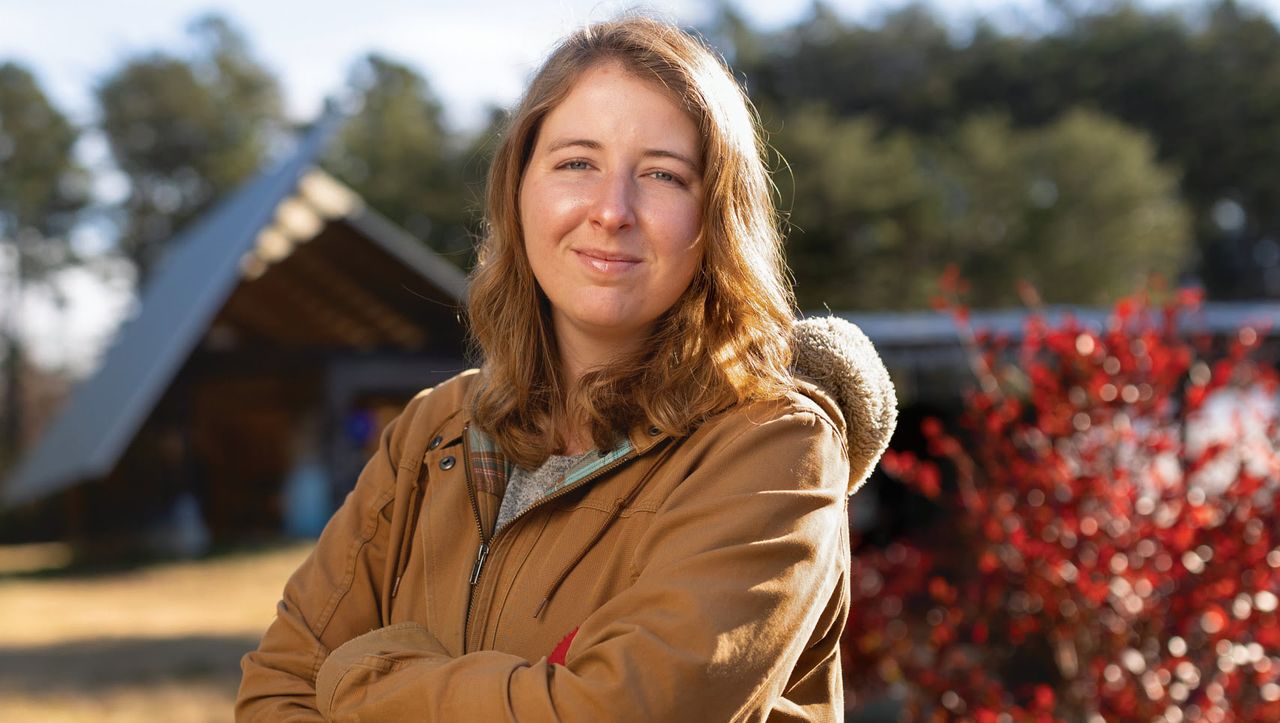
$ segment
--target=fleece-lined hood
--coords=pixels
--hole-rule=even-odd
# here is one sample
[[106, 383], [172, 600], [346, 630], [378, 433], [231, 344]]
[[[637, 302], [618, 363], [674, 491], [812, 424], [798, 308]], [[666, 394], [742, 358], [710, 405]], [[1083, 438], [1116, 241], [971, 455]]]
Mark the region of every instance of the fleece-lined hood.
[[857, 326], [840, 318], [830, 316], [799, 320], [794, 326], [792, 338], [793, 372], [798, 378], [812, 383], [832, 398], [843, 417], [850, 461], [849, 495], [855, 493], [867, 479], [887, 447], [897, 422], [897, 402], [895, 388], [883, 363], [871, 342]]

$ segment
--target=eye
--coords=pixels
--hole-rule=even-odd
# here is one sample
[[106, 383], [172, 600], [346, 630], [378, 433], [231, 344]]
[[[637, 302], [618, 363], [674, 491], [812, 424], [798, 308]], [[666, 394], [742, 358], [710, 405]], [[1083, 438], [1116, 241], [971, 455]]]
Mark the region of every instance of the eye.
[[657, 180], [669, 183], [674, 183], [683, 185], [683, 180], [668, 171], [656, 170], [649, 173], [649, 175]]
[[572, 159], [562, 163], [556, 168], [561, 168], [569, 170], [586, 170], [591, 167], [587, 161], [580, 159]]

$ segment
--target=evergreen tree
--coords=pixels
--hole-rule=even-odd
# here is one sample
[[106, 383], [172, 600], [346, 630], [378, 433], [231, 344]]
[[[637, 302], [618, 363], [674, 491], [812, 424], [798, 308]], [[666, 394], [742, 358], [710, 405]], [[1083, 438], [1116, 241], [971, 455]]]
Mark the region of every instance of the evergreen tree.
[[4, 349], [3, 426], [0, 430], [0, 461], [16, 453], [23, 435], [21, 383], [25, 357], [17, 326], [23, 290], [48, 280], [51, 274], [75, 262], [68, 236], [77, 216], [88, 201], [88, 180], [84, 170], [76, 163], [72, 152], [81, 132], [49, 99], [31, 72], [15, 62], [0, 63], [0, 249], [7, 257], [6, 297], [0, 303], [0, 341]]
[[1107, 303], [1127, 293], [1148, 276], [1172, 277], [1186, 262], [1191, 222], [1178, 194], [1176, 174], [1157, 163], [1152, 142], [1141, 132], [1095, 113], [1077, 111], [1041, 128], [1016, 129], [1000, 116], [975, 116], [941, 139], [887, 130], [868, 117], [838, 118], [823, 108], [805, 107], [784, 122], [772, 141], [791, 166], [776, 177], [790, 220], [788, 258], [797, 279], [797, 295], [803, 308], [920, 308], [928, 304], [938, 277], [953, 264], [974, 282], [973, 303], [984, 306], [1016, 303], [1017, 282], [1024, 279], [1040, 286], [1047, 301], [1067, 303]]
[[132, 58], [110, 74], [97, 89], [102, 129], [107, 136], [116, 166], [129, 178], [129, 197], [117, 211], [120, 229], [119, 250], [135, 264], [140, 282], [145, 282], [172, 236], [263, 165], [273, 139], [285, 126], [279, 87], [271, 73], [251, 56], [247, 41], [229, 22], [219, 16], [207, 16], [193, 23], [190, 30], [200, 45], [194, 58], [181, 58], [158, 51]]
[[352, 71], [350, 85], [364, 98], [360, 111], [347, 123], [324, 162], [337, 177], [357, 191], [369, 205], [461, 266], [469, 265], [471, 238], [468, 229], [473, 226], [481, 204], [478, 189], [466, 182], [466, 155], [455, 147], [455, 141], [444, 122], [443, 108], [426, 79], [407, 65], [374, 53], [359, 61]]

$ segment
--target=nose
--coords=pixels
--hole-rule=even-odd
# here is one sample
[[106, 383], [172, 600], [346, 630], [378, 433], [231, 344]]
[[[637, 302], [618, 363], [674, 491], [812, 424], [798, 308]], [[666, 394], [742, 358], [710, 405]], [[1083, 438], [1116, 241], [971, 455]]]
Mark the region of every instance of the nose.
[[603, 232], [612, 233], [627, 229], [635, 223], [634, 190], [631, 180], [626, 174], [610, 173], [603, 178], [598, 186], [591, 212], [591, 224]]

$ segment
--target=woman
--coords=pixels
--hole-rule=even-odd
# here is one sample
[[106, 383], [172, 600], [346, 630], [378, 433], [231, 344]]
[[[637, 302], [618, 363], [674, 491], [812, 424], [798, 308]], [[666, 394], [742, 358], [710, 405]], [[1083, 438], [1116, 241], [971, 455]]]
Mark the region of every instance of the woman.
[[860, 332], [832, 321], [794, 324], [760, 138], [745, 98], [722, 62], [679, 29], [652, 20], [631, 19], [589, 27], [565, 39], [533, 79], [494, 159], [487, 194], [488, 231], [469, 290], [468, 317], [484, 366], [418, 395], [383, 434], [381, 448], [291, 581], [258, 650], [246, 655], [236, 718], [247, 721], [835, 720], [843, 714], [837, 641], [848, 613], [847, 497], [875, 463], [894, 424], [892, 389], [875, 353]]

